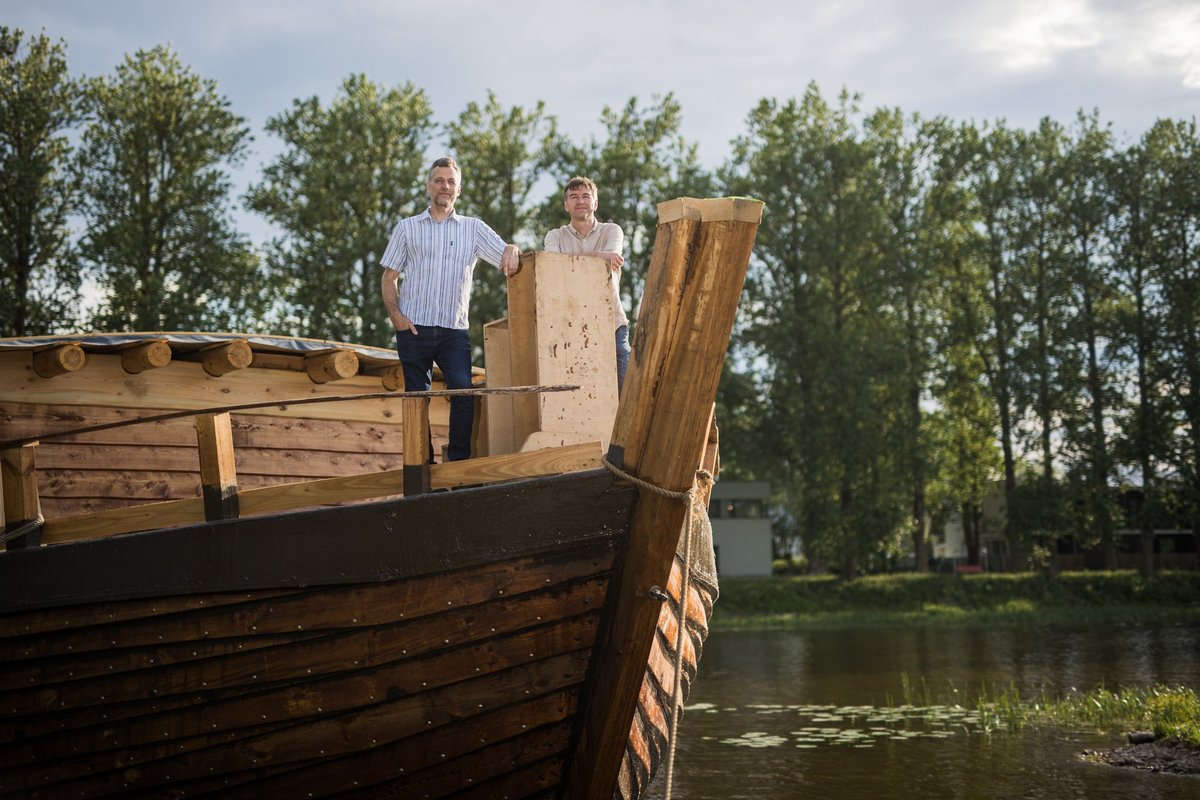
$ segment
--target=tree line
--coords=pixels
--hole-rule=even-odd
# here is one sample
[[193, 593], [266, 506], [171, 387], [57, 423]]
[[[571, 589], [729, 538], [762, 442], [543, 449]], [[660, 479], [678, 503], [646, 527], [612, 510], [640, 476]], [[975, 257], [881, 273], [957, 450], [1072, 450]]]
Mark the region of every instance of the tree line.
[[[769, 479], [778, 498], [777, 529], [802, 541], [810, 568], [855, 573], [888, 568], [905, 551], [929, 568], [931, 527], [952, 514], [962, 519], [971, 559], [978, 561], [984, 501], [998, 487], [1006, 505], [1003, 533], [1013, 569], [1049, 564], [1057, 542], [1067, 536], [1113, 564], [1122, 526], [1139, 529], [1147, 572], [1155, 529], [1200, 523], [1200, 145], [1195, 120], [1159, 120], [1136, 140], [1121, 141], [1095, 111], [1067, 124], [1045, 118], [1034, 130], [905, 114], [896, 108], [865, 109], [849, 91], [828, 99], [812, 84], [796, 98], [760, 100], [719, 168], [707, 171], [681, 133], [682, 109], [672, 95], [601, 110], [602, 136], [573, 142], [544, 105], [505, 107], [492, 91], [447, 123], [437, 122], [427, 93], [410, 83], [388, 86], [351, 74], [330, 100], [299, 98], [264, 126], [284, 146], [242, 197], [235, 197], [229, 172], [245, 162], [252, 133], [212, 82], [197, 75], [167, 46], [129, 54], [111, 75], [80, 80], [69, 75], [65, 44], [0, 27], [1, 246], [0, 335], [17, 336], [73, 330], [242, 330], [392, 345], [377, 293], [379, 258], [395, 220], [424, 209], [423, 173], [435, 141], [464, 164], [466, 188], [457, 208], [483, 218], [505, 239], [536, 250], [545, 231], [564, 223], [559, 187], [577, 173], [597, 180], [601, 215], [626, 230], [625, 300], [635, 311], [655, 233], [655, 204], [675, 196], [749, 195], [767, 202], [718, 400], [725, 461], [739, 477]], [[473, 298], [473, 326], [504, 315], [503, 280], [481, 269]], [[258, 247], [233, 222], [238, 202], [271, 223], [277, 235]], [[99, 306], [83, 317], [79, 295], [85, 279], [101, 289]], [[1118, 505], [1121, 487], [1137, 487], [1135, 504]]]

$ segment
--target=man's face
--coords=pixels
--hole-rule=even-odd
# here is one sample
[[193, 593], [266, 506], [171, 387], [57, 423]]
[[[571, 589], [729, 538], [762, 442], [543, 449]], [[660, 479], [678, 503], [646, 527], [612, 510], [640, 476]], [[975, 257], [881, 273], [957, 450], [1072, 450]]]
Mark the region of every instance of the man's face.
[[573, 221], [583, 221], [593, 216], [598, 206], [597, 198], [589, 187], [583, 186], [565, 192], [564, 208]]
[[460, 175], [454, 167], [435, 167], [427, 184], [427, 189], [432, 205], [440, 209], [451, 210], [461, 191]]

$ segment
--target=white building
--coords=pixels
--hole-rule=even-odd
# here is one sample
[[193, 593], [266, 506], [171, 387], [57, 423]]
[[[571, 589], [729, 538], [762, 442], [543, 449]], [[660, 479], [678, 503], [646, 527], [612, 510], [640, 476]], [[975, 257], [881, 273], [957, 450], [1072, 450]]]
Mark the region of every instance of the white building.
[[713, 485], [709, 507], [709, 515], [712, 528], [718, 575], [722, 577], [771, 575], [773, 559], [771, 522], [766, 510], [770, 495], [770, 487], [766, 481], [746, 482], [720, 480]]

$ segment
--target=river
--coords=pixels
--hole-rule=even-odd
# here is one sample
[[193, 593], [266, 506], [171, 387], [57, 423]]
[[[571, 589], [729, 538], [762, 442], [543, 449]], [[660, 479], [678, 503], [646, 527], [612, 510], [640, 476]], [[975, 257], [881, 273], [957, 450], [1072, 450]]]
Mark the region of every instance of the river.
[[[904, 628], [809, 631], [714, 632], [706, 642], [700, 672], [682, 720], [672, 786], [672, 800], [758, 800], [762, 798], [834, 798], [844, 800], [891, 798], [953, 798], [957, 800], [1193, 800], [1200, 797], [1200, 778], [1157, 774], [1109, 767], [1080, 759], [1082, 751], [1123, 745], [1122, 732], [1024, 730], [1017, 732], [985, 732], [974, 710], [981, 686], [991, 695], [1015, 686], [1025, 697], [1046, 688], [1056, 695], [1066, 690], [1160, 684], [1200, 687], [1200, 625], [1094, 627]], [[647, 795], [661, 799], [665, 788], [665, 768]]]

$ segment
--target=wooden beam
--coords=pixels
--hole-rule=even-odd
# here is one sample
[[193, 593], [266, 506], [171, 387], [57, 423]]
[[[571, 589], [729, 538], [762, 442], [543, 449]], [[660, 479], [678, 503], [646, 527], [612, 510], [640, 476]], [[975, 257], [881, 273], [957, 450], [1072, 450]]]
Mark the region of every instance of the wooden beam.
[[120, 350], [121, 365], [125, 372], [132, 374], [138, 374], [144, 371], [164, 367], [172, 361], [172, 351], [168, 343], [162, 340], [154, 340]]
[[359, 360], [356, 353], [347, 349], [337, 349], [330, 351], [311, 354], [304, 357], [305, 370], [313, 382], [320, 384], [332, 381], [343, 380], [358, 374]]
[[251, 366], [253, 358], [253, 353], [249, 343], [244, 340], [235, 340], [213, 347], [204, 349], [201, 354], [201, 362], [204, 370], [210, 375], [217, 377]]
[[[613, 433], [610, 457], [623, 460], [626, 471], [662, 489], [681, 493], [690, 489], [705, 453], [714, 398], [763, 204], [757, 201], [730, 198], [701, 201], [686, 198], [659, 205], [660, 219], [637, 327], [637, 338]], [[593, 664], [597, 677], [585, 701], [583, 720], [571, 762], [565, 797], [611, 800], [661, 609], [661, 601], [649, 595], [652, 586], [666, 587], [682, 526], [690, 511], [683, 502], [642, 490], [636, 507], [630, 545], [616, 591], [616, 608], [606, 641], [598, 646], [598, 663]]]
[[33, 352], [32, 358], [32, 367], [36, 374], [43, 378], [50, 378], [67, 373], [78, 371], [85, 365], [87, 358], [82, 348], [79, 344], [72, 342]]
[[[535, 452], [509, 454], [434, 465], [430, 470], [430, 489], [443, 489], [601, 469], [601, 443], [594, 442]], [[240, 517], [403, 495], [404, 470], [400, 469], [266, 487], [238, 492]], [[42, 540], [43, 544], [60, 544], [140, 531], [197, 523], [205, 520], [204, 498], [190, 498], [91, 513], [45, 522]]]
[[239, 516], [238, 494], [231, 420], [229, 412], [211, 415], [198, 415], [195, 419], [205, 515], [207, 521], [235, 519]]
[[[0, 481], [3, 497], [3, 520], [5, 532], [15, 531], [22, 526], [37, 520], [40, 514], [40, 508], [35, 465], [35, 453], [36, 443], [0, 450]], [[39, 546], [42, 530], [38, 529], [7, 541], [7, 550]]]
[[402, 401], [403, 417], [403, 453], [404, 491], [405, 495], [414, 495], [430, 492], [429, 451], [429, 404], [427, 398], [406, 398]]

